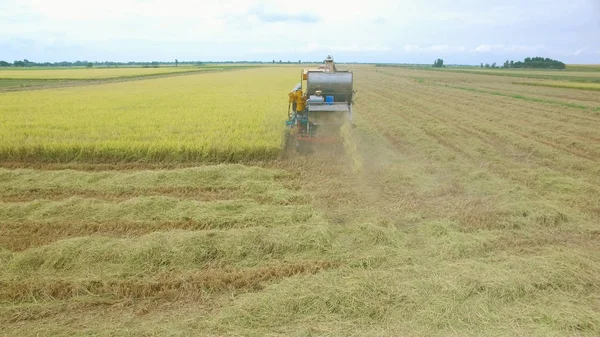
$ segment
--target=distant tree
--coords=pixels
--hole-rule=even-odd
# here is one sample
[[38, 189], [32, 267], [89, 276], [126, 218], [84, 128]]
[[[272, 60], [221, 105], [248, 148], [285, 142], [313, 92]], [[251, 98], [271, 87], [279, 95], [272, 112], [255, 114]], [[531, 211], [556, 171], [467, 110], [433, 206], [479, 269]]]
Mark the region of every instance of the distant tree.
[[483, 68], [484, 68], [484, 64], [482, 62], [480, 67]]
[[282, 60], [279, 60], [279, 63], [282, 63]]
[[25, 62], [23, 61], [15, 61], [13, 62], [14, 66], [19, 67], [25, 67]]
[[272, 63], [274, 64], [275, 63], [275, 59], [273, 59]]
[[179, 61], [178, 63], [178, 59], [175, 59], [175, 64], [177, 68]]
[[519, 61], [515, 62], [510, 60], [510, 68], [531, 68], [552, 69], [565, 69], [566, 65], [562, 62], [548, 58], [536, 57], [530, 58], [532, 57], [528, 57], [523, 61]]
[[486, 63], [485, 66], [485, 68], [490, 68], [490, 65]]
[[5, 61], [0, 61], [0, 67], [6, 67], [10, 66], [10, 63], [9, 63]]
[[91, 69], [93, 67], [93, 63], [92, 62], [88, 62], [86, 66], [87, 69]]
[[494, 62], [491, 66], [491, 68], [497, 68], [496, 62]]
[[503, 68], [510, 68], [510, 63], [507, 59], [507, 62], [506, 60], [503, 66]]
[[444, 62], [443, 59], [438, 59], [434, 61], [433, 66], [434, 67], [438, 68], [442, 68], [444, 66]]

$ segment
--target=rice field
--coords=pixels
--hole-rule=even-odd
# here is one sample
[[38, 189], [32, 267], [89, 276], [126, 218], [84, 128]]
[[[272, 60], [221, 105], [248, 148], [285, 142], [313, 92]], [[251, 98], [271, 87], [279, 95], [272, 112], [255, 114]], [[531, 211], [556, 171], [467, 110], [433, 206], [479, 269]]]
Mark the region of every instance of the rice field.
[[45, 69], [41, 68], [32, 69], [14, 68], [8, 68], [0, 69], [0, 79], [15, 79], [38, 80], [74, 80], [97, 79], [108, 79], [134, 77], [189, 72], [220, 69], [215, 67], [183, 67], [169, 67], [147, 68], [138, 67], [126, 68], [75, 68], [71, 69], [67, 68]]
[[238, 70], [233, 72], [202, 74], [168, 78], [72, 87], [48, 90], [11, 92], [0, 95], [0, 160], [24, 162], [68, 162], [72, 161], [95, 162], [213, 162], [267, 159], [277, 157], [280, 151], [284, 126], [286, 103], [280, 97], [285, 97], [290, 83], [296, 80], [297, 71], [292, 68], [270, 68]]
[[566, 70], [571, 71], [600, 71], [600, 65], [596, 64], [592, 64], [588, 65], [584, 64], [568, 64]]
[[[67, 335], [122, 336], [142, 335], [269, 336], [600, 336], [600, 98], [596, 91], [562, 87], [522, 85], [529, 78], [404, 68], [355, 65], [355, 129], [342, 130], [346, 154], [280, 157], [274, 155], [260, 161], [264, 139], [275, 153], [286, 114], [287, 91], [296, 84], [297, 68], [266, 68], [0, 94], [0, 110], [1, 140], [13, 139], [5, 149], [52, 145], [66, 152], [5, 152], [0, 161], [0, 331], [7, 336]], [[201, 144], [218, 144], [236, 156], [206, 156], [189, 149], [194, 140]], [[74, 144], [96, 149], [74, 158]], [[160, 157], [147, 149], [157, 144], [166, 144]], [[250, 130], [258, 131], [265, 138], [259, 141]], [[535, 79], [536, 83], [553, 84], [553, 80]]]

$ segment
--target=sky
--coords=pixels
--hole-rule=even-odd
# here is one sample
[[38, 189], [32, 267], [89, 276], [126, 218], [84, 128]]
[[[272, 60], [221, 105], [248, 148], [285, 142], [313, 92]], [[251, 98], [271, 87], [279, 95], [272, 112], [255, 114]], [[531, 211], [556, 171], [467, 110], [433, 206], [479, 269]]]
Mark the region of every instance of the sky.
[[414, 1], [396, 0], [343, 1], [303, 0], [284, 1], [266, 0], [169, 0], [105, 0], [101, 1], [67, 0], [0, 0], [0, 60], [12, 61], [25, 59], [36, 62], [74, 61], [78, 60], [97, 61], [225, 61], [253, 60], [257, 61], [286, 60], [321, 61], [330, 53], [339, 62], [431, 63], [438, 58], [443, 58], [446, 64], [502, 63], [506, 60], [520, 60], [530, 56], [550, 57], [571, 64], [600, 64], [600, 0], [442, 0]]

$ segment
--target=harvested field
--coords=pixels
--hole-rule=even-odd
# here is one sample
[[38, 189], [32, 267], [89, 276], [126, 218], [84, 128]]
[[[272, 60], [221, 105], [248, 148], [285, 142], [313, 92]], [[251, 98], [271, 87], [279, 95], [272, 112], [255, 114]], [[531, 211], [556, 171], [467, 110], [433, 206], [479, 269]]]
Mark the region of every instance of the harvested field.
[[463, 73], [467, 74], [488, 75], [502, 77], [520, 78], [541, 79], [561, 81], [567, 81], [585, 83], [600, 83], [600, 77], [597, 71], [584, 71], [580, 69], [571, 71], [561, 70], [543, 70], [521, 69], [485, 69], [473, 67], [467, 67], [463, 68], [450, 68], [446, 69], [426, 68], [421, 68], [435, 71]]
[[[141, 151], [139, 156], [114, 158], [87, 156], [74, 159], [51, 156], [3, 157], [0, 172], [0, 271], [0, 319], [6, 335], [129, 335], [432, 336], [532, 335], [537, 336], [600, 336], [600, 102], [595, 91], [524, 85], [516, 77], [390, 67], [354, 66], [356, 90], [356, 129], [344, 129], [345, 154], [338, 157], [317, 155], [253, 161], [233, 156], [237, 164], [206, 165], [205, 157], [170, 157], [167, 162]], [[75, 132], [40, 133], [37, 140], [53, 140], [49, 135], [68, 135], [71, 144], [86, 144], [96, 128], [121, 130], [107, 135], [140, 135], [139, 147], [180, 132], [186, 141], [209, 139], [206, 144], [231, 144], [217, 136], [186, 132], [198, 128], [192, 114], [168, 115], [168, 111], [186, 111], [188, 105], [210, 102], [214, 108], [229, 106], [229, 100], [216, 100], [216, 91], [197, 90], [205, 74], [114, 84], [97, 92], [85, 87], [39, 91], [61, 106], [76, 102], [74, 91], [94, 102], [117, 102], [125, 92], [140, 90], [157, 95], [148, 120], [168, 122], [169, 127], [149, 134], [147, 119], [110, 119]], [[210, 88], [236, 87], [233, 102], [257, 96], [261, 99], [249, 105], [254, 116], [263, 112], [262, 105], [272, 103], [268, 122], [274, 135], [285, 116], [286, 93], [295, 83], [295, 68], [265, 68], [224, 73], [221, 81], [212, 80]], [[54, 119], [41, 105], [30, 111], [14, 105], [3, 113], [2, 138], [17, 139]], [[243, 145], [261, 147], [242, 131], [250, 125], [241, 122], [228, 126]], [[274, 91], [241, 85], [253, 82], [247, 77], [271, 79]], [[183, 96], [160, 95], [155, 82]], [[8, 127], [7, 120], [31, 121], [16, 128]], [[233, 110], [229, 116], [246, 118], [247, 109]], [[126, 111], [146, 111], [131, 104]], [[15, 97], [0, 93], [0, 101]]]
[[541, 86], [558, 88], [577, 89], [587, 90], [600, 91], [600, 83], [582, 83], [560, 82], [521, 82], [520, 84], [524, 85], [537, 86]]

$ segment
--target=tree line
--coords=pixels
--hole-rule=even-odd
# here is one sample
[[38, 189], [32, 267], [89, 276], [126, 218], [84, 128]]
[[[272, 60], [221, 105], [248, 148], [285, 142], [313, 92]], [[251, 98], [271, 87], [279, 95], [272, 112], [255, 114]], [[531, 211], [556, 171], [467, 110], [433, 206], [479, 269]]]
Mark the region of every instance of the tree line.
[[[522, 68], [545, 69], [565, 69], [566, 65], [562, 62], [548, 58], [538, 57], [528, 57], [521, 61], [512, 61], [506, 60], [502, 66], [498, 66], [495, 62], [491, 64], [485, 64], [481, 63], [480, 68], [490, 68], [494, 69], [499, 68]], [[438, 59], [434, 61], [432, 66], [436, 68], [440, 68], [445, 67], [443, 59]]]
[[204, 65], [205, 62], [195, 61], [178, 61], [177, 59], [173, 62], [160, 62], [156, 61], [148, 62], [138, 62], [134, 61], [126, 62], [120, 62], [106, 61], [102, 62], [76, 61], [72, 62], [68, 61], [54, 62], [33, 62], [25, 59], [23, 60], [16, 60], [12, 63], [0, 60], [0, 67], [88, 67], [95, 66], [108, 67], [131, 66], [154, 67], [158, 67], [161, 65], [177, 65], [181, 64], [194, 65]]
[[[0, 60], [0, 67], [89, 67], [118, 67], [129, 66], [152, 67], [179, 65], [195, 65], [199, 66], [216, 63], [221, 64], [256, 64], [271, 63], [270, 61], [219, 61], [181, 61], [177, 60], [165, 62], [166, 61], [139, 62], [135, 61], [125, 62], [118, 62], [108, 61], [100, 62], [78, 61], [72, 62], [68, 61], [54, 62], [33, 62], [26, 59], [22, 60], [15, 60], [13, 63]], [[292, 61], [281, 61], [280, 59], [278, 63], [320, 63], [316, 61], [310, 61], [302, 62], [300, 59], [298, 62]], [[277, 63], [274, 59], [272, 63]]]
[[[501, 68], [522, 68], [545, 69], [565, 69], [567, 65], [562, 62], [548, 58], [538, 57], [528, 57], [521, 61], [505, 61]], [[495, 63], [489, 64], [485, 64], [481, 63], [480, 68], [500, 68]]]

